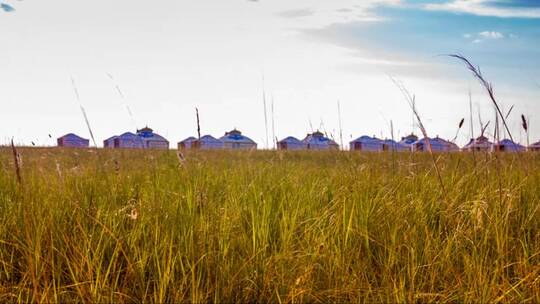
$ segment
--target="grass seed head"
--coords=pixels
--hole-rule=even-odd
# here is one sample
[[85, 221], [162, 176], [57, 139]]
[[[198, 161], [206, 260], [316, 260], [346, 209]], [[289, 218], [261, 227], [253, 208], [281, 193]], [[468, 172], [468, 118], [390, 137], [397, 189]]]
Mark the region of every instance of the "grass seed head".
[[528, 131], [528, 124], [526, 119], [524, 115], [522, 113], [521, 118], [522, 122], [522, 126], [525, 131]]

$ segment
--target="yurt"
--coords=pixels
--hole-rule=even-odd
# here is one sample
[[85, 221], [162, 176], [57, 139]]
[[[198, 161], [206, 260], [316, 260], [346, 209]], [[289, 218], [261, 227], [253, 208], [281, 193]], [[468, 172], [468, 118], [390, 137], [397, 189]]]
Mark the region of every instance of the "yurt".
[[[434, 138], [428, 138], [432, 151], [437, 152], [445, 152], [458, 151], [459, 147], [455, 144], [449, 141], [436, 137]], [[426, 138], [419, 140], [413, 144], [413, 150], [416, 151], [428, 151], [428, 147]]]
[[306, 144], [305, 144], [300, 140], [292, 136], [289, 136], [279, 141], [277, 144], [279, 150], [302, 150], [307, 148]]
[[145, 147], [142, 138], [135, 134], [130, 132], [126, 132], [114, 138], [114, 148], [137, 148], [141, 149]]
[[126, 132], [118, 136], [113, 136], [109, 138], [104, 141], [104, 147], [109, 148], [135, 148], [142, 149], [146, 148], [159, 149], [169, 149], [169, 142], [164, 138], [158, 134], [154, 133], [152, 129], [145, 127], [145, 128], [138, 130], [136, 134], [130, 132]]
[[233, 149], [246, 150], [257, 149], [257, 144], [251, 139], [245, 136], [238, 130], [234, 129], [234, 130], [225, 133], [225, 135], [219, 139], [223, 143], [223, 147], [227, 149]]
[[491, 151], [493, 145], [492, 141], [491, 143], [488, 138], [483, 135], [475, 139], [471, 139], [462, 149], [464, 151], [470, 151], [468, 152], [477, 151]]
[[528, 149], [529, 151], [540, 152], [540, 141], [535, 143], [534, 143], [530, 145], [529, 145]]
[[178, 150], [189, 149], [195, 148], [195, 144], [194, 144], [197, 140], [197, 138], [191, 136], [179, 142], [178, 143]]
[[190, 137], [178, 143], [178, 149], [196, 149], [207, 150], [220, 149], [224, 148], [224, 143], [210, 135], [205, 135], [200, 138], [200, 140], [194, 137]]
[[417, 136], [412, 133], [410, 135], [403, 137], [399, 143], [399, 144], [407, 146], [411, 149], [413, 148], [413, 144], [419, 140], [418, 136]]
[[58, 147], [68, 147], [85, 148], [89, 147], [89, 140], [72, 133], [69, 133], [57, 139], [57, 143]]
[[220, 140], [210, 135], [204, 135], [198, 140], [198, 144], [199, 148], [203, 150], [222, 149], [224, 148], [224, 143]]
[[113, 136], [109, 138], [104, 140], [103, 143], [104, 148], [113, 148], [115, 147], [114, 144], [115, 139], [119, 136]]
[[441, 139], [443, 138], [436, 137], [436, 140], [442, 141], [445, 146], [446, 144], [446, 151], [447, 151], [451, 152], [460, 151], [460, 149], [458, 145], [453, 142], [449, 140]]
[[353, 151], [384, 151], [384, 141], [375, 137], [366, 136], [362, 136], [350, 142], [350, 150]]
[[324, 136], [324, 134], [318, 131], [315, 132], [307, 135], [302, 141], [306, 146], [308, 150], [339, 150], [339, 145], [334, 141]]
[[169, 141], [160, 135], [156, 133], [154, 133], [152, 129], [146, 126], [145, 128], [138, 130], [137, 131], [137, 136], [138, 136], [143, 139], [144, 146], [145, 148], [158, 149], [169, 149]]
[[407, 152], [411, 151], [411, 147], [407, 145], [400, 143], [397, 142], [391, 139], [385, 139], [383, 143], [383, 150], [388, 151]]
[[526, 150], [526, 148], [520, 144], [516, 143], [509, 139], [504, 139], [493, 145], [493, 150], [497, 151], [506, 152], [522, 152]]

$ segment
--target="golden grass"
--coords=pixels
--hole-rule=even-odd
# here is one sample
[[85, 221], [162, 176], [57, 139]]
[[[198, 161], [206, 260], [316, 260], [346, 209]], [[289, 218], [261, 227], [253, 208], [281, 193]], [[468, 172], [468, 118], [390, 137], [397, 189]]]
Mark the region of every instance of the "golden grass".
[[21, 184], [17, 183], [11, 150], [0, 149], [0, 302], [111, 302], [408, 302], [540, 302], [540, 155], [523, 153], [519, 162], [516, 155], [499, 155], [500, 167], [496, 170], [493, 157], [457, 153], [435, 155], [446, 190], [443, 194], [429, 155], [362, 153], [211, 152], [185, 153], [181, 166], [175, 152], [48, 149], [21, 149]]

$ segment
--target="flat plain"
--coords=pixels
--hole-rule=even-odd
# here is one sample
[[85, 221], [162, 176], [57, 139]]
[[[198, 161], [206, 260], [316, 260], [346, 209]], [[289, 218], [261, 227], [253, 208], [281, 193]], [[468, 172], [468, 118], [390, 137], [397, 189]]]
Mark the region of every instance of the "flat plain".
[[176, 151], [158, 151], [20, 148], [20, 183], [17, 178], [12, 150], [4, 147], [0, 151], [0, 302], [31, 302], [345, 302], [540, 302], [540, 154], [526, 153], [446, 153], [434, 155], [439, 176], [429, 153], [286, 152], [274, 151], [233, 152], [229, 151], [186, 152], [179, 156]]

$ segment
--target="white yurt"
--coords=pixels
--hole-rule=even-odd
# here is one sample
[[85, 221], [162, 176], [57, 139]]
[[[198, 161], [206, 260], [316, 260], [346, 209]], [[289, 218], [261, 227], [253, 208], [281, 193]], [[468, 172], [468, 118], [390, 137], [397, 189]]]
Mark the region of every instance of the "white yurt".
[[200, 138], [200, 140], [194, 137], [189, 137], [182, 141], [178, 143], [178, 149], [198, 149], [205, 150], [222, 149], [224, 146], [223, 142], [210, 135], [205, 135]]
[[489, 139], [483, 135], [475, 139], [471, 139], [462, 149], [464, 151], [470, 151], [468, 152], [477, 151], [491, 151], [492, 149], [493, 143], [489, 141]]
[[238, 130], [234, 129], [234, 130], [225, 133], [225, 135], [219, 139], [223, 143], [223, 147], [227, 149], [232, 149], [237, 150], [235, 149], [246, 150], [257, 149], [257, 144], [251, 139], [245, 136]]
[[169, 141], [165, 139], [165, 138], [158, 134], [153, 132], [153, 130], [147, 126], [145, 128], [138, 130], [137, 131], [137, 136], [138, 136], [143, 140], [144, 146], [145, 148], [156, 149], [169, 149]]
[[210, 135], [204, 135], [197, 141], [200, 149], [204, 150], [223, 149], [224, 147], [224, 143], [220, 140]]
[[112, 148], [116, 147], [114, 145], [115, 139], [119, 136], [113, 136], [109, 138], [104, 140], [103, 143], [104, 148]]
[[384, 141], [375, 137], [366, 136], [362, 136], [350, 142], [350, 150], [353, 151], [384, 151]]
[[[432, 151], [437, 152], [444, 152], [459, 151], [459, 147], [454, 143], [443, 139], [438, 137], [432, 138], [428, 138]], [[419, 140], [413, 144], [413, 151], [428, 151], [428, 147], [426, 138]]]
[[516, 143], [509, 139], [504, 139], [493, 145], [493, 151], [510, 152], [523, 152], [527, 149], [526, 148], [518, 143]]
[[197, 140], [197, 138], [191, 136], [179, 142], [178, 143], [177, 148], [178, 146], [178, 150], [185, 149], [190, 149], [195, 148], [195, 144], [194, 144]]
[[109, 138], [104, 141], [104, 147], [109, 148], [135, 148], [142, 149], [146, 148], [157, 149], [169, 149], [169, 142], [164, 138], [158, 134], [154, 133], [152, 129], [145, 127], [139, 131], [138, 129], [136, 134], [130, 132], [126, 132], [118, 136], [113, 136]]
[[530, 145], [529, 145], [528, 149], [529, 151], [540, 152], [540, 141], [535, 143], [534, 143]]
[[72, 133], [69, 133], [57, 139], [57, 143], [58, 147], [69, 147], [84, 148], [89, 147], [89, 140]]
[[413, 145], [420, 139], [415, 134], [411, 133], [410, 135], [404, 137], [403, 136], [399, 144], [404, 145], [409, 147], [409, 149], [413, 149]]
[[318, 131], [315, 132], [307, 135], [302, 141], [307, 147], [307, 149], [312, 150], [339, 150], [339, 145], [334, 141], [324, 136], [324, 134]]
[[142, 138], [135, 134], [130, 132], [126, 132], [114, 138], [114, 148], [137, 148], [141, 149], [145, 147]]
[[395, 141], [391, 139], [386, 139], [383, 144], [384, 144], [383, 150], [388, 151], [406, 152], [410, 152], [411, 151], [411, 147], [408, 145], [402, 144]]
[[440, 138], [437, 135], [436, 140], [442, 141], [443, 143], [446, 147], [447, 151], [451, 152], [460, 151], [460, 149], [458, 145], [453, 142], [449, 140], [447, 140]]
[[278, 141], [277, 145], [279, 150], [302, 150], [307, 149], [307, 147], [305, 143], [304, 143], [300, 140], [292, 136], [290, 136]]

